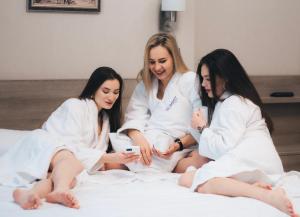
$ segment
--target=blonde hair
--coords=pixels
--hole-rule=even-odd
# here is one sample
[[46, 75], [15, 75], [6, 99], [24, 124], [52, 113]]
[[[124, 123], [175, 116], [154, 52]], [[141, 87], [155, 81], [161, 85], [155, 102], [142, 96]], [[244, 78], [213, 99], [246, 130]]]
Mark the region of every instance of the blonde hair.
[[138, 79], [142, 79], [144, 83], [146, 90], [148, 91], [151, 89], [153, 77], [153, 73], [149, 70], [149, 58], [150, 50], [155, 47], [160, 46], [161, 46], [167, 49], [173, 60], [174, 67], [174, 72], [184, 73], [188, 71], [188, 69], [183, 60], [175, 38], [170, 34], [166, 33], [158, 33], [151, 36], [146, 45], [144, 55], [144, 65], [143, 69], [139, 72], [138, 77]]

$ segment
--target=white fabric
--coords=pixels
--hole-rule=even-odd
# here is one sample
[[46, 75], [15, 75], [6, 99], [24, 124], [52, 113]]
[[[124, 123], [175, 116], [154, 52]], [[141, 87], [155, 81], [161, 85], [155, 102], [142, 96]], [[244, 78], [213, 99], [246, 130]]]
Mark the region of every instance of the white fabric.
[[273, 174], [282, 174], [283, 170], [282, 163], [273, 143], [265, 122], [261, 115], [259, 107], [247, 99], [243, 99], [239, 96], [233, 95], [217, 103], [215, 109], [212, 120], [209, 128], [204, 129], [199, 139], [199, 153], [214, 160], [206, 164], [197, 170], [191, 190], [195, 190], [199, 185], [214, 177], [227, 177], [234, 176], [239, 179], [247, 182], [264, 181], [270, 182], [275, 181]]
[[13, 145], [0, 159], [0, 184], [4, 185], [19, 186], [25, 186], [33, 182], [37, 179], [41, 179], [46, 177], [50, 162], [54, 154], [61, 149], [67, 149], [73, 152], [78, 159], [83, 163], [87, 171], [91, 173], [102, 167], [97, 162], [106, 151], [108, 146], [108, 142], [109, 124], [108, 117], [104, 114], [102, 130], [100, 137], [98, 139], [98, 110], [93, 100], [81, 100], [73, 98], [66, 101], [52, 113], [41, 129], [35, 130], [24, 136]]
[[[197, 109], [202, 105], [199, 97], [196, 76], [195, 72], [188, 72], [186, 73], [175, 73], [169, 82], [166, 88], [162, 99], [157, 99], [158, 85], [158, 80], [154, 78], [152, 88], [149, 93], [146, 90], [143, 82], [140, 82], [135, 89], [128, 105], [125, 116], [125, 124], [119, 129], [117, 134], [110, 135], [112, 143], [114, 149], [118, 151], [124, 150], [124, 144], [128, 145], [132, 145], [131, 141], [125, 134], [127, 129], [136, 129], [143, 133], [149, 144], [162, 151], [166, 150], [171, 142], [177, 137], [181, 137], [189, 133], [192, 114], [193, 110]], [[140, 163], [129, 163], [127, 165], [131, 171], [151, 170], [172, 171], [179, 159], [181, 159], [189, 151], [188, 149], [173, 154], [170, 160], [165, 160], [154, 156], [150, 167], [144, 166]]]
[[[193, 217], [203, 216], [208, 217], [252, 217], [256, 216], [273, 217], [287, 217], [287, 215], [272, 207], [264, 203], [253, 199], [240, 197], [228, 197], [195, 193], [177, 185], [177, 179], [180, 174], [147, 172], [141, 173], [136, 173], [120, 170], [113, 170], [109, 171], [98, 172], [92, 176], [86, 175], [83, 182], [77, 185], [74, 191], [75, 195], [80, 202], [81, 208], [78, 210], [71, 209], [57, 204], [51, 204], [44, 201], [41, 207], [36, 210], [23, 210], [17, 204], [13, 202], [12, 193], [15, 188], [0, 186], [0, 204], [1, 216], [6, 217], [51, 217], [56, 214], [60, 216], [69, 217], [80, 217], [84, 216], [95, 217], [101, 216], [120, 217], [149, 217], [147, 216], [164, 217], [169, 216], [176, 217], [180, 217], [184, 216]], [[284, 188], [289, 196], [297, 213], [300, 213], [300, 173], [295, 171], [283, 174], [278, 180], [276, 185]], [[0, 141], [16, 141], [15, 138], [29, 132], [6, 130], [0, 129]]]
[[20, 139], [24, 136], [28, 134], [30, 131], [19, 130], [1, 129], [0, 130], [0, 156], [5, 153], [8, 149]]
[[106, 151], [108, 147], [109, 123], [108, 117], [104, 112], [103, 119], [103, 125], [101, 129], [101, 135], [98, 137], [98, 110], [94, 100], [81, 100], [73, 98], [63, 103], [56, 111], [52, 113], [48, 120], [43, 124], [42, 129], [43, 129], [59, 139], [72, 150], [78, 159], [82, 161], [88, 171], [92, 172], [102, 167], [102, 165], [95, 165], [96, 163]]
[[[82, 184], [77, 186], [73, 191], [80, 203], [81, 207], [77, 210], [65, 207], [61, 205], [48, 203], [44, 201], [41, 207], [36, 210], [24, 210], [13, 202], [12, 194], [13, 188], [0, 186], [0, 204], [1, 216], [6, 217], [51, 217], [54, 215], [66, 217], [80, 217], [84, 216], [93, 217], [105, 216], [114, 217], [166, 217], [170, 216], [175, 217], [183, 217], [181, 216], [196, 217], [202, 216], [209, 217], [254, 217], [258, 216], [269, 217], [287, 217], [287, 215], [277, 209], [257, 200], [241, 197], [229, 197], [207, 194], [201, 194], [189, 191], [188, 189], [177, 185], [178, 174], [165, 173], [161, 174], [146, 173], [138, 174], [127, 171], [113, 170], [111, 171], [99, 172], [92, 176], [88, 176], [88, 179]], [[299, 214], [300, 208], [300, 198], [295, 196], [291, 199], [296, 210]], [[288, 175], [282, 179], [285, 186], [292, 186], [287, 181]], [[288, 178], [297, 179], [300, 183], [300, 175], [298, 173]]]

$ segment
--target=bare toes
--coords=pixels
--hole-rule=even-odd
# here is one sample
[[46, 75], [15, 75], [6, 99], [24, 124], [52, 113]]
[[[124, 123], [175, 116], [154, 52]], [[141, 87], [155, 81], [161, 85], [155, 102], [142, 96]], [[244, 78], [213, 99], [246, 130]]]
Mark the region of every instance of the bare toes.
[[46, 200], [51, 203], [58, 203], [66, 206], [72, 208], [79, 208], [79, 204], [77, 199], [76, 199], [72, 193], [67, 191], [68, 192], [53, 192], [47, 195]]
[[69, 205], [73, 208], [79, 208], [79, 203], [77, 199], [71, 194], [67, 194], [66, 196], [68, 200], [69, 202], [70, 200], [71, 205]]
[[38, 195], [30, 191], [21, 189], [16, 189], [13, 193], [13, 197], [16, 203], [17, 203], [24, 209], [36, 209], [41, 205], [41, 201]]

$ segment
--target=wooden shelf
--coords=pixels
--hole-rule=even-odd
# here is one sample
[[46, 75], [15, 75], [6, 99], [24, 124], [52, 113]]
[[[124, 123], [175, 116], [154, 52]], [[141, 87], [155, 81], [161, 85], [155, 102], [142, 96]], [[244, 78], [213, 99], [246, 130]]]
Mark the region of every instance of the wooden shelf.
[[265, 96], [261, 96], [261, 98], [263, 102], [264, 103], [268, 104], [283, 103], [300, 103], [300, 96], [286, 97], [273, 97]]
[[[264, 103], [268, 104], [285, 103], [299, 103], [300, 101], [300, 76], [298, 75], [288, 75], [284, 76], [250, 76], [250, 78], [254, 84], [263, 102]], [[291, 97], [271, 97], [270, 94], [275, 92], [291, 92], [295, 95]]]

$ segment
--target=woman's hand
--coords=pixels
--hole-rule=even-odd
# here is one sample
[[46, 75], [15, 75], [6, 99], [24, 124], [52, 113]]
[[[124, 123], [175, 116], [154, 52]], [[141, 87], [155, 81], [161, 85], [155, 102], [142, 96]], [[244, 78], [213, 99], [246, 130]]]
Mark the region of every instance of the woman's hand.
[[140, 131], [131, 129], [132, 130], [128, 130], [128, 135], [132, 140], [134, 144], [140, 146], [140, 149], [142, 157], [140, 159], [141, 163], [145, 165], [150, 165], [152, 161], [152, 153], [153, 155], [150, 145], [146, 139]]
[[141, 143], [139, 144], [141, 152], [142, 158], [141, 157], [141, 162], [145, 165], [150, 165], [152, 161], [152, 155], [153, 153], [148, 142], [144, 143]]
[[180, 144], [173, 142], [165, 152], [162, 152], [156, 149], [155, 148], [155, 147], [152, 148], [153, 152], [155, 155], [164, 159], [169, 159], [172, 155], [172, 154], [178, 150], [179, 150], [179, 145]]
[[194, 112], [192, 118], [192, 127], [195, 129], [201, 130], [207, 126], [207, 121], [202, 111], [201, 110], [200, 108], [199, 110]]
[[105, 157], [105, 163], [117, 163], [124, 164], [132, 162], [138, 160], [140, 157], [140, 155], [136, 155], [135, 153], [127, 153], [121, 152], [118, 152], [114, 153], [107, 153]]

